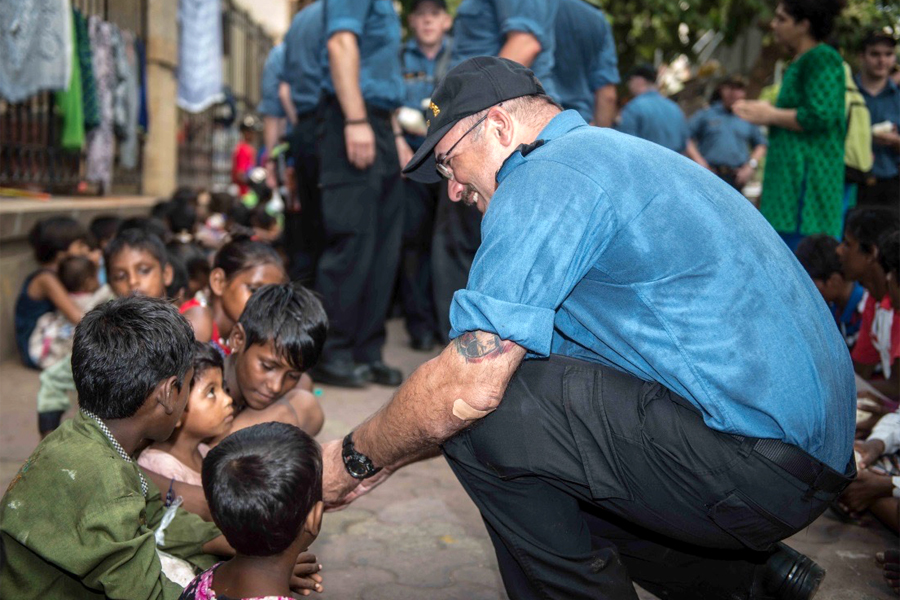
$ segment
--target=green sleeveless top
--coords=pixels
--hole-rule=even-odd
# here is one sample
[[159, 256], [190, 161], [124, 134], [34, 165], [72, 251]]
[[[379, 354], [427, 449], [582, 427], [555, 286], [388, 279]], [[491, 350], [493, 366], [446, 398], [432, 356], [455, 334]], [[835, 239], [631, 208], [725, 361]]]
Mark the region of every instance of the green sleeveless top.
[[797, 121], [804, 130], [798, 132], [775, 126], [769, 127], [769, 143], [760, 208], [764, 216], [776, 230], [782, 233], [800, 233], [804, 235], [823, 233], [840, 238], [843, 213], [845, 111], [845, 77], [842, 59], [837, 51], [825, 44], [820, 44], [794, 60], [786, 70], [775, 107], [797, 110]]

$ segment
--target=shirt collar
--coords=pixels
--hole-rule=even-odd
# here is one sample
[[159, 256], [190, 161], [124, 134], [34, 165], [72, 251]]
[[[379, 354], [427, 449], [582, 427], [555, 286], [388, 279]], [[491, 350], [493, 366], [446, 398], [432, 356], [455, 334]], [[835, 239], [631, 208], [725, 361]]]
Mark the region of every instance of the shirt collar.
[[900, 92], [900, 88], [889, 76], [885, 86], [878, 95], [872, 96], [863, 86], [861, 80], [861, 73], [854, 74], [854, 79], [860, 92], [865, 96], [876, 98], [888, 93], [895, 94]]
[[[409, 51], [414, 52], [423, 58], [427, 58], [421, 50], [419, 46], [415, 37], [411, 37], [407, 42], [405, 46], [406, 50]], [[447, 42], [447, 34], [442, 39], [441, 43], [441, 47], [434, 59], [435, 61], [445, 51]]]
[[575, 110], [565, 110], [554, 117], [543, 129], [536, 138], [535, 143], [517, 148], [505, 161], [498, 172], [496, 177], [498, 184], [517, 166], [525, 160], [528, 150], [523, 154], [523, 148], [532, 149], [549, 142], [581, 126], [587, 126], [586, 120]]

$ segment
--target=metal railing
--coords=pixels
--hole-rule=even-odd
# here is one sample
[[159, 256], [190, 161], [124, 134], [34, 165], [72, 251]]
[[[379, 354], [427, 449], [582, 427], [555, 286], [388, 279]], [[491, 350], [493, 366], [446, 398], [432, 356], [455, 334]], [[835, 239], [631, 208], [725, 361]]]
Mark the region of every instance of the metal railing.
[[[110, 190], [91, 189], [84, 184], [85, 150], [69, 151], [61, 148], [62, 117], [56, 109], [54, 91], [43, 91], [19, 103], [12, 103], [0, 98], [0, 187], [15, 187], [70, 194], [81, 192], [101, 193]], [[86, 17], [95, 16], [115, 24], [121, 29], [129, 30], [142, 39], [146, 39], [147, 0], [73, 0], [73, 6], [81, 11]], [[143, 156], [139, 156], [137, 168], [129, 170], [122, 168], [115, 157], [112, 190], [121, 193], [140, 193]]]
[[271, 37], [244, 10], [237, 8], [232, 0], [222, 0], [223, 54], [223, 79], [232, 97], [234, 110], [227, 105], [217, 105], [198, 113], [191, 113], [179, 108], [178, 157], [178, 185], [219, 191], [227, 187], [230, 181], [231, 152], [238, 138], [238, 125], [245, 114], [254, 112], [260, 98], [260, 81], [265, 61], [273, 44]]

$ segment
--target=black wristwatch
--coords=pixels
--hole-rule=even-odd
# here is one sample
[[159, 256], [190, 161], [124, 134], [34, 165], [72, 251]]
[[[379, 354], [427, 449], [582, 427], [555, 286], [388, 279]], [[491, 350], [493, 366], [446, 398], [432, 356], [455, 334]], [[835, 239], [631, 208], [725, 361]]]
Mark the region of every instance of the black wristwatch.
[[357, 479], [366, 479], [378, 473], [382, 468], [375, 468], [369, 457], [357, 451], [354, 445], [351, 432], [344, 438], [342, 446], [342, 455], [343, 461], [348, 472], [351, 476]]

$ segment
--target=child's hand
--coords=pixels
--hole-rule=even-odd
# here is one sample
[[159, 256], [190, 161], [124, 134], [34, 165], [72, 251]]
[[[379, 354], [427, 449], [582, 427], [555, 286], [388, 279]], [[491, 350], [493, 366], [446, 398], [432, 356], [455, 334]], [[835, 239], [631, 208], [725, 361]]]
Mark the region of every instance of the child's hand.
[[301, 552], [298, 556], [294, 569], [290, 584], [291, 589], [296, 593], [307, 597], [313, 590], [320, 593], [324, 590], [321, 584], [323, 580], [322, 576], [318, 574], [322, 567], [318, 562], [316, 556], [310, 552]]
[[855, 449], [860, 455], [859, 466], [860, 470], [867, 468], [883, 454], [885, 449], [884, 441], [874, 439], [867, 441], [856, 441], [854, 445]]
[[894, 408], [886, 404], [883, 399], [869, 391], [865, 391], [858, 394], [858, 400], [857, 409], [871, 414], [880, 417], [894, 411]]

